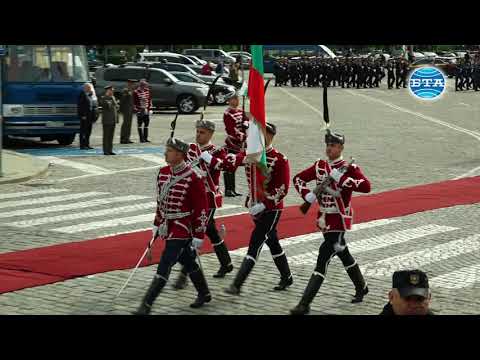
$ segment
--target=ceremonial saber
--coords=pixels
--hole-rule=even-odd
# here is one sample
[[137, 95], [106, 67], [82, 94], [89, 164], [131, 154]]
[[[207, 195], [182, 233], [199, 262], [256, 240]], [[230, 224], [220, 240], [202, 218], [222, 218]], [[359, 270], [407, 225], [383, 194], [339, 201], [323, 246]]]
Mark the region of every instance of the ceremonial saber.
[[153, 236], [143, 254], [140, 259], [137, 263], [135, 267], [131, 272], [127, 280], [121, 288], [115, 297], [112, 301], [113, 302], [117, 299], [126, 287], [138, 269], [140, 265], [144, 259], [151, 250], [151, 247], [156, 239], [156, 238], [157, 237]]

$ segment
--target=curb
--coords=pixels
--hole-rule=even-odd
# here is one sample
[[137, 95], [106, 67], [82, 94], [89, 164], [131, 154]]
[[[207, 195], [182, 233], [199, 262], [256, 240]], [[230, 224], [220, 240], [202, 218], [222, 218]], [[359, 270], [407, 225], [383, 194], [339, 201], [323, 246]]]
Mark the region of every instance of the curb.
[[38, 159], [30, 155], [22, 154], [12, 151], [6, 150], [2, 150], [4, 155], [8, 155], [13, 157], [22, 158], [31, 163], [35, 163], [34, 168], [38, 168], [36, 170], [28, 172], [24, 171], [17, 175], [8, 176], [0, 177], [0, 185], [5, 184], [18, 183], [27, 181], [45, 174], [48, 172], [49, 166], [49, 162], [45, 160]]

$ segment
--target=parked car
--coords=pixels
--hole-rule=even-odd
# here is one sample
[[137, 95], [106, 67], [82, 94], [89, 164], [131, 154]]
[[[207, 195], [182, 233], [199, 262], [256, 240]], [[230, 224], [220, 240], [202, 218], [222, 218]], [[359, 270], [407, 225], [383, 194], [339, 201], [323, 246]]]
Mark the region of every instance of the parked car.
[[[215, 84], [212, 90], [212, 94], [210, 99], [208, 99], [210, 105], [212, 103], [216, 104], [223, 105], [227, 103], [226, 94], [232, 93], [236, 91], [235, 87], [227, 84], [220, 78]], [[173, 75], [181, 81], [185, 82], [189, 82], [203, 84], [210, 86], [212, 82], [208, 83], [196, 76], [190, 73], [180, 72], [171, 72], [172, 76]]]
[[206, 64], [207, 62], [204, 60], [203, 60], [196, 56], [192, 55], [185, 55], [185, 56], [194, 61], [197, 65], [201, 65], [202, 66]]
[[455, 69], [455, 64], [443, 59], [439, 58], [432, 59], [428, 58], [424, 58], [424, 59], [417, 60], [410, 65], [410, 68], [412, 71], [417, 68], [430, 65], [430, 66], [434, 66], [440, 69], [450, 78], [454, 77]]
[[222, 61], [226, 64], [234, 63], [237, 60], [222, 50], [218, 49], [186, 49], [182, 51], [184, 55], [193, 55], [199, 57], [204, 60], [216, 63]]
[[232, 52], [228, 52], [227, 54], [233, 57], [236, 57], [238, 55], [243, 55], [248, 57], [251, 58], [252, 56], [249, 52], [243, 51], [230, 51]]
[[157, 62], [166, 61], [169, 63], [176, 63], [185, 65], [195, 70], [195, 71], [200, 70], [202, 66], [196, 63], [191, 59], [181, 54], [174, 53], [168, 52], [145, 52], [143, 53], [139, 53], [139, 62]]
[[434, 52], [425, 52], [423, 53], [425, 57], [433, 59], [437, 58], [439, 56]]
[[135, 66], [118, 66], [107, 68], [98, 68], [95, 74], [96, 80], [96, 89], [97, 96], [102, 96], [105, 92], [104, 87], [107, 85], [113, 85], [115, 89], [115, 96], [120, 96], [121, 92], [127, 85], [127, 79], [146, 79], [149, 83], [152, 96], [152, 103], [155, 108], [161, 108], [176, 107], [180, 113], [194, 113], [197, 109], [205, 104], [209, 88], [207, 84], [196, 84], [181, 81], [167, 71], [160, 69]]
[[140, 62], [135, 64], [135, 66], [143, 66], [153, 68], [157, 68], [165, 70], [169, 72], [175, 71], [176, 72], [182, 72], [187, 73], [198, 76], [201, 79], [210, 84], [217, 76], [216, 72], [211, 75], [203, 75], [199, 74], [195, 71], [189, 67], [182, 64], [168, 63], [146, 62]]

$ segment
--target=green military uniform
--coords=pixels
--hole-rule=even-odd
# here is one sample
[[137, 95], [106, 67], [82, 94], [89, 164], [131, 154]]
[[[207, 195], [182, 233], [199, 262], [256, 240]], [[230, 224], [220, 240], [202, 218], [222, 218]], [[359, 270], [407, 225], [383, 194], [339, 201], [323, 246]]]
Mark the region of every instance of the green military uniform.
[[103, 95], [100, 100], [100, 104], [102, 108], [102, 114], [103, 136], [103, 150], [105, 155], [109, 155], [113, 154], [113, 139], [115, 130], [115, 126], [118, 121], [118, 105], [117, 101], [114, 96], [109, 96]]
[[133, 117], [133, 89], [125, 88], [122, 93], [120, 101], [120, 111], [123, 117], [123, 121], [121, 129], [120, 143], [125, 144], [132, 143], [130, 139], [132, 119]]

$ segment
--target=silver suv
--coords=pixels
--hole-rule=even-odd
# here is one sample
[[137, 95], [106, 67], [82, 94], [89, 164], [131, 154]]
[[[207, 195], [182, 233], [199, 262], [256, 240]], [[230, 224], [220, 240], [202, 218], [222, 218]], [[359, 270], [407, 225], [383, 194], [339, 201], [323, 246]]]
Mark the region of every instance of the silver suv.
[[180, 113], [194, 113], [197, 109], [205, 104], [210, 86], [203, 84], [194, 84], [181, 81], [168, 72], [161, 69], [130, 66], [124, 67], [119, 66], [97, 69], [95, 74], [96, 82], [95, 89], [98, 97], [105, 93], [104, 87], [111, 84], [115, 89], [115, 95], [120, 96], [121, 92], [127, 85], [127, 79], [146, 79], [149, 84], [152, 96], [152, 103], [155, 108], [161, 108], [176, 107]]

